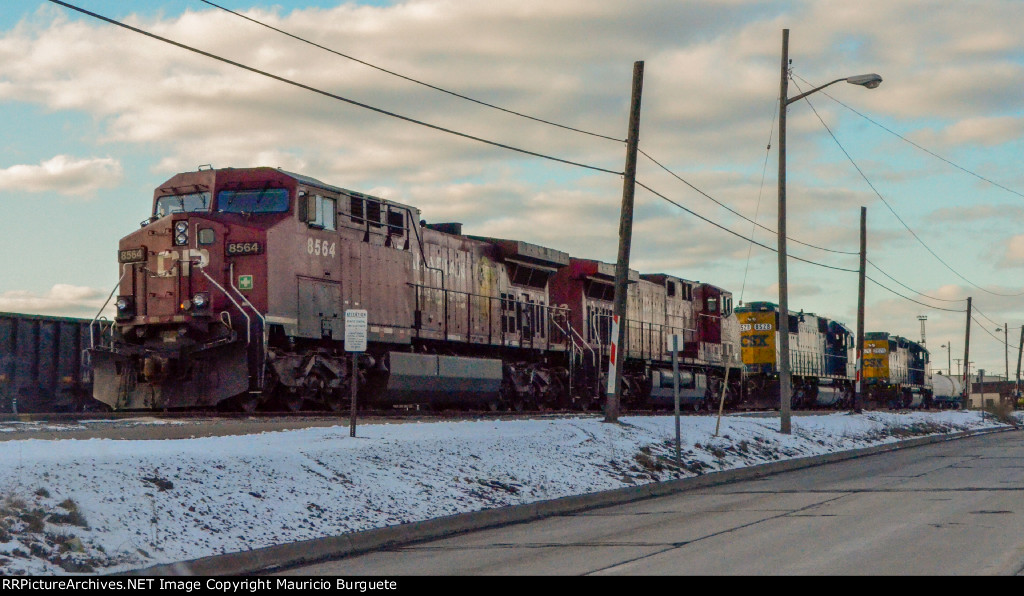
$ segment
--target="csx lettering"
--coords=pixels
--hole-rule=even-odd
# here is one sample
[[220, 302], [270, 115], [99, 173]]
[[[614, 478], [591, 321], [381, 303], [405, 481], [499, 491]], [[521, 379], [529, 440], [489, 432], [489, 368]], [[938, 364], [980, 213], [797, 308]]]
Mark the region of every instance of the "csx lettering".
[[753, 335], [749, 336], [745, 336], [741, 338], [741, 347], [768, 347], [768, 342], [767, 344], [768, 336], [766, 335]]

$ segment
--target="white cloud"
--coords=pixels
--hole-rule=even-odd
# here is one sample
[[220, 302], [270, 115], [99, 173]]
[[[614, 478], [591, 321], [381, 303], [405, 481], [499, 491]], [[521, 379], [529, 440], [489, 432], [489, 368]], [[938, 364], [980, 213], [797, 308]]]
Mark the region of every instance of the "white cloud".
[[[90, 318], [94, 317], [101, 307], [106, 298], [106, 292], [93, 288], [64, 284], [55, 284], [51, 289], [41, 294], [23, 290], [11, 290], [0, 293], [0, 312], [12, 312]], [[112, 308], [108, 307], [108, 315], [112, 313]]]
[[79, 159], [64, 155], [58, 155], [37, 165], [14, 165], [0, 170], [0, 191], [51, 192], [74, 196], [89, 196], [99, 189], [118, 186], [123, 178], [123, 172], [119, 160], [111, 158], [101, 158]]
[[[794, 74], [814, 84], [862, 72], [879, 72], [886, 81], [874, 92], [840, 84], [826, 92], [866, 115], [951, 159], [969, 152], [974, 164], [1019, 145], [1024, 134], [1018, 111], [1024, 68], [1014, 3], [979, 2], [968, 11], [960, 1], [940, 0], [921, 6], [887, 0], [794, 2], [645, 0], [638, 3], [599, 0], [490, 2], [414, 0], [384, 7], [343, 4], [326, 9], [246, 10], [248, 16], [383, 67], [510, 109], [620, 139], [625, 137], [633, 61], [646, 61], [640, 141], [645, 151], [715, 198], [774, 230], [777, 106], [781, 29], [789, 28]], [[87, 136], [109, 152], [143, 150], [158, 162], [130, 192], [153, 187], [172, 174], [209, 163], [217, 167], [278, 166], [356, 190], [380, 189], [387, 198], [420, 207], [427, 221], [463, 221], [466, 233], [523, 239], [584, 257], [611, 260], [615, 254], [621, 178], [517, 154], [401, 121], [271, 80], [96, 21], [68, 19], [63, 11], [49, 10], [4, 33], [0, 40], [0, 101], [26, 102], [47, 111], [82, 113], [94, 123]], [[833, 143], [817, 118], [825, 120], [881, 194], [941, 256], [974, 279], [981, 248], [950, 255], [937, 238], [966, 238], [950, 234], [947, 215], [961, 219], [965, 196], [939, 196], [944, 179], [921, 191], [913, 186], [949, 166], [895, 139], [820, 94], [813, 98], [817, 114], [801, 101], [789, 111], [789, 237], [844, 251], [857, 250], [859, 205], [869, 205], [869, 256], [923, 254], [897, 277], [915, 287], [936, 287], [954, 278], [903, 230]], [[218, 10], [205, 8], [170, 17], [129, 17], [132, 25], [350, 99], [498, 142], [618, 171], [624, 162], [623, 144], [546, 126], [445, 95], [308, 46]], [[734, 289], [746, 286], [745, 300], [772, 299], [752, 292], [774, 284], [773, 254], [755, 246], [752, 257], [763, 264], [745, 268], [747, 244], [638, 189], [633, 263]], [[0, 185], [78, 192], [122, 176], [119, 164], [64, 157], [65, 177], [80, 163], [74, 182], [45, 171], [44, 164], [0, 170]], [[641, 157], [637, 177], [657, 191], [738, 233], [751, 236], [751, 224], [721, 209]], [[852, 313], [850, 293], [838, 295], [852, 277], [824, 278], [821, 268], [794, 265], [790, 302], [815, 310], [827, 300]], [[790, 243], [790, 253], [845, 268], [850, 259]], [[1012, 187], [1012, 158], [987, 163], [989, 178]], [[981, 193], [971, 196], [971, 217], [994, 213]], [[886, 321], [916, 324], [911, 302]], [[992, 245], [1013, 232], [984, 230]], [[1004, 283], [986, 264], [983, 284]], [[1012, 243], [1003, 264], [1024, 260]], [[772, 234], [758, 229], [754, 238], [774, 247]]]

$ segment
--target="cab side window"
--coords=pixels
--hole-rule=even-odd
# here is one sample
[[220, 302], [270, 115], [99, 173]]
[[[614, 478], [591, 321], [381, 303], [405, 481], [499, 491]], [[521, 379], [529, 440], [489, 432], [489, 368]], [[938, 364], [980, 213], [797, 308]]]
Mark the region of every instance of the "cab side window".
[[336, 199], [319, 195], [307, 195], [302, 197], [303, 203], [305, 210], [303, 217], [310, 227], [333, 231], [337, 229], [337, 212]]

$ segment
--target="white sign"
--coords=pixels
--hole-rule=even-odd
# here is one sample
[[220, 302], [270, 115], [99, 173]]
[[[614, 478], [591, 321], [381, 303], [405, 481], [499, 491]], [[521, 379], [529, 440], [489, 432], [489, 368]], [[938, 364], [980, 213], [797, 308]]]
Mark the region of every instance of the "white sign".
[[674, 351], [680, 351], [684, 349], [684, 336], [681, 334], [671, 334], [667, 336], [666, 335], [667, 343], [666, 351], [670, 353]]
[[367, 348], [367, 331], [368, 315], [366, 310], [360, 309], [349, 309], [345, 311], [345, 335], [344, 339], [346, 352], [365, 352]]
[[617, 380], [616, 365], [619, 331], [619, 316], [613, 314], [611, 330], [611, 343], [609, 357], [609, 361], [607, 385], [607, 394], [615, 394], [615, 384]]

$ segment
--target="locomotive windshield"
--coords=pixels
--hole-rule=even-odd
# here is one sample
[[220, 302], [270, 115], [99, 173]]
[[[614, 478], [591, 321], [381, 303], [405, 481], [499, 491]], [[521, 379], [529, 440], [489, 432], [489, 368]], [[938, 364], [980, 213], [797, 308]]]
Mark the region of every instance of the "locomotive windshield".
[[283, 188], [268, 188], [256, 190], [223, 190], [217, 193], [217, 210], [221, 212], [250, 214], [259, 213], [277, 213], [288, 212], [289, 202], [288, 190]]
[[168, 195], [159, 197], [156, 202], [155, 215], [160, 218], [173, 213], [194, 212], [204, 212], [209, 211], [210, 203], [210, 192], [198, 192], [176, 195]]

